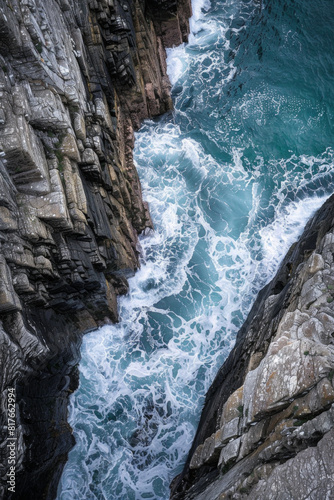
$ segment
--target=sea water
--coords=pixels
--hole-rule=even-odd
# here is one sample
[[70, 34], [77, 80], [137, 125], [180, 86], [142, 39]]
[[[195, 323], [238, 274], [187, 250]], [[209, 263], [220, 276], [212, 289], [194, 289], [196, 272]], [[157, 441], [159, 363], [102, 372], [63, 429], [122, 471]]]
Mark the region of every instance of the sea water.
[[289, 246], [298, 238], [307, 220], [334, 190], [333, 156], [334, 48], [333, 42], [334, 8], [333, 0], [215, 0], [194, 0], [189, 44], [168, 50], [168, 68], [176, 112], [155, 121], [147, 121], [136, 135], [135, 156], [145, 198], [149, 203], [155, 228], [154, 232], [141, 237], [141, 268], [130, 281], [130, 293], [119, 300], [120, 324], [99, 329], [84, 338], [80, 368], [80, 387], [71, 398], [70, 418], [77, 444], [70, 453], [58, 492], [58, 500], [94, 500], [169, 499], [169, 482], [181, 471], [195, 433], [206, 393], [219, 367], [227, 356], [258, 292], [274, 275]]

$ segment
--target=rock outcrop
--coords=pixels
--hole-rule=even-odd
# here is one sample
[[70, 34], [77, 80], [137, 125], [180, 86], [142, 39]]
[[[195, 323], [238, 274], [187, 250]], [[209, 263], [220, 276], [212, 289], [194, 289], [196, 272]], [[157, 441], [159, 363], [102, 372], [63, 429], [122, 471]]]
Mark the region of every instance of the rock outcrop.
[[235, 347], [222, 367], [208, 392], [196, 436], [183, 472], [173, 481], [171, 498], [185, 500], [252, 499], [256, 500], [321, 499], [334, 498], [334, 467], [332, 457], [334, 442], [334, 260], [334, 196], [332, 196], [307, 225], [299, 241], [291, 247], [276, 276], [260, 293], [244, 325], [238, 334]]
[[127, 278], [139, 267], [137, 234], [152, 226], [147, 205], [142, 200], [140, 184], [132, 156], [134, 133], [144, 118], [156, 116], [172, 108], [169, 79], [166, 74], [165, 46], [185, 42], [189, 31], [190, 2], [169, 0], [0, 0], [0, 293], [1, 381], [0, 498], [12, 497], [8, 487], [9, 457], [8, 394], [16, 393], [15, 431], [15, 498], [54, 498], [58, 480], [73, 440], [67, 420], [68, 395], [76, 388], [80, 338], [83, 333], [107, 321], [117, 321], [117, 296], [127, 292]]

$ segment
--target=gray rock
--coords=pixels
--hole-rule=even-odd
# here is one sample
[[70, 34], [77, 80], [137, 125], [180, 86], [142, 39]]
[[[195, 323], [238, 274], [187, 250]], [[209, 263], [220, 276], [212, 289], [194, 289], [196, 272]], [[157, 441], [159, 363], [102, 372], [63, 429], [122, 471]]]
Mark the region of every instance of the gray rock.
[[[239, 332], [235, 347], [218, 374], [207, 395], [199, 427], [184, 472], [173, 481], [171, 499], [194, 500], [233, 498], [280, 499], [330, 498], [334, 490], [330, 451], [333, 444], [334, 423], [332, 405], [334, 401], [333, 377], [334, 369], [334, 286], [332, 278], [334, 271], [333, 257], [334, 241], [332, 222], [334, 214], [334, 197], [332, 196], [308, 224], [298, 243], [291, 248], [275, 278], [259, 295], [245, 324]], [[221, 448], [219, 463], [211, 460], [211, 467], [207, 468], [210, 451], [190, 476], [187, 471], [189, 461], [201, 444], [212, 450], [212, 439], [219, 429]], [[224, 446], [224, 428], [227, 436], [239, 436]], [[237, 429], [238, 416], [241, 421]]]
[[332, 457], [332, 452], [334, 440], [334, 432], [333, 429], [326, 434], [316, 447], [309, 448], [301, 452], [295, 457], [289, 460], [285, 463], [276, 467], [268, 479], [259, 481], [258, 485], [249, 493], [247, 498], [251, 500], [285, 500], [289, 498], [300, 500], [308, 498], [316, 500], [318, 499], [331, 500], [334, 489], [334, 467]]
[[[67, 423], [67, 406], [69, 395], [77, 386], [76, 365], [80, 359], [79, 349], [82, 333], [117, 319], [117, 296], [128, 291], [127, 279], [139, 266], [137, 245], [139, 233], [152, 226], [147, 204], [143, 203], [140, 183], [133, 160], [134, 133], [143, 119], [163, 113], [172, 107], [166, 64], [165, 41], [168, 33], [162, 27], [167, 20], [172, 32], [180, 32], [184, 41], [189, 31], [190, 2], [167, 2], [157, 18], [154, 0], [130, 4], [124, 9], [118, 1], [23, 0], [18, 2], [2, 2], [0, 10], [0, 265], [0, 356], [1, 370], [0, 423], [4, 430], [6, 388], [14, 385], [17, 390], [17, 498], [54, 498], [61, 472], [73, 443], [71, 430]], [[7, 471], [6, 442], [2, 432], [0, 442], [0, 498], [5, 496], [4, 480]], [[146, 89], [151, 85], [158, 94], [153, 107], [147, 98]]]
[[11, 274], [9, 268], [3, 255], [0, 255], [0, 313], [6, 313], [22, 309], [20, 301], [13, 287]]
[[218, 467], [223, 467], [227, 465], [232, 461], [236, 460], [238, 456], [241, 442], [241, 438], [240, 437], [230, 441], [222, 450], [220, 454], [218, 465]]
[[230, 439], [238, 437], [240, 433], [239, 428], [240, 418], [237, 417], [230, 421], [231, 422], [226, 422], [222, 428], [222, 443], [224, 443], [230, 440]]

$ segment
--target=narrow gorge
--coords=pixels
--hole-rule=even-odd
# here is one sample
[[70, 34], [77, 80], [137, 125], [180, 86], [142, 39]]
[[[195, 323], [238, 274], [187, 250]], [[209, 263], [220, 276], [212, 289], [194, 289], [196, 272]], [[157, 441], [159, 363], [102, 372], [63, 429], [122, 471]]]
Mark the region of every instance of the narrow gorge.
[[0, 498], [76, 500], [136, 500], [331, 499], [334, 493], [331, 453], [333, 440], [334, 306], [334, 196], [333, 125], [334, 121], [333, 44], [334, 9], [330, 0], [215, 0], [146, 0], [0, 0], [0, 233], [1, 430], [0, 451]]

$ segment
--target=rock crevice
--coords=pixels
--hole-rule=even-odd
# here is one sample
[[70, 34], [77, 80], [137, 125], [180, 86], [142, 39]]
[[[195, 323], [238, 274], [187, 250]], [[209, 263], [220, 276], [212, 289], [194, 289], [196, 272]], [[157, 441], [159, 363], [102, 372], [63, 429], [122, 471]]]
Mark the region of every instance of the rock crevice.
[[16, 388], [16, 498], [54, 498], [58, 480], [73, 440], [67, 421], [68, 396], [76, 388], [77, 378], [75, 366], [79, 359], [79, 345], [82, 334], [108, 321], [117, 321], [117, 296], [128, 291], [127, 279], [139, 267], [138, 234], [152, 226], [147, 204], [143, 201], [139, 179], [133, 161], [134, 132], [144, 118], [153, 117], [172, 109], [169, 80], [167, 76], [165, 47], [185, 41], [189, 31], [190, 1], [150, 0], [13, 0], [0, 2], [0, 287], [1, 384], [0, 497], [10, 496], [7, 481], [8, 463], [7, 388]]

